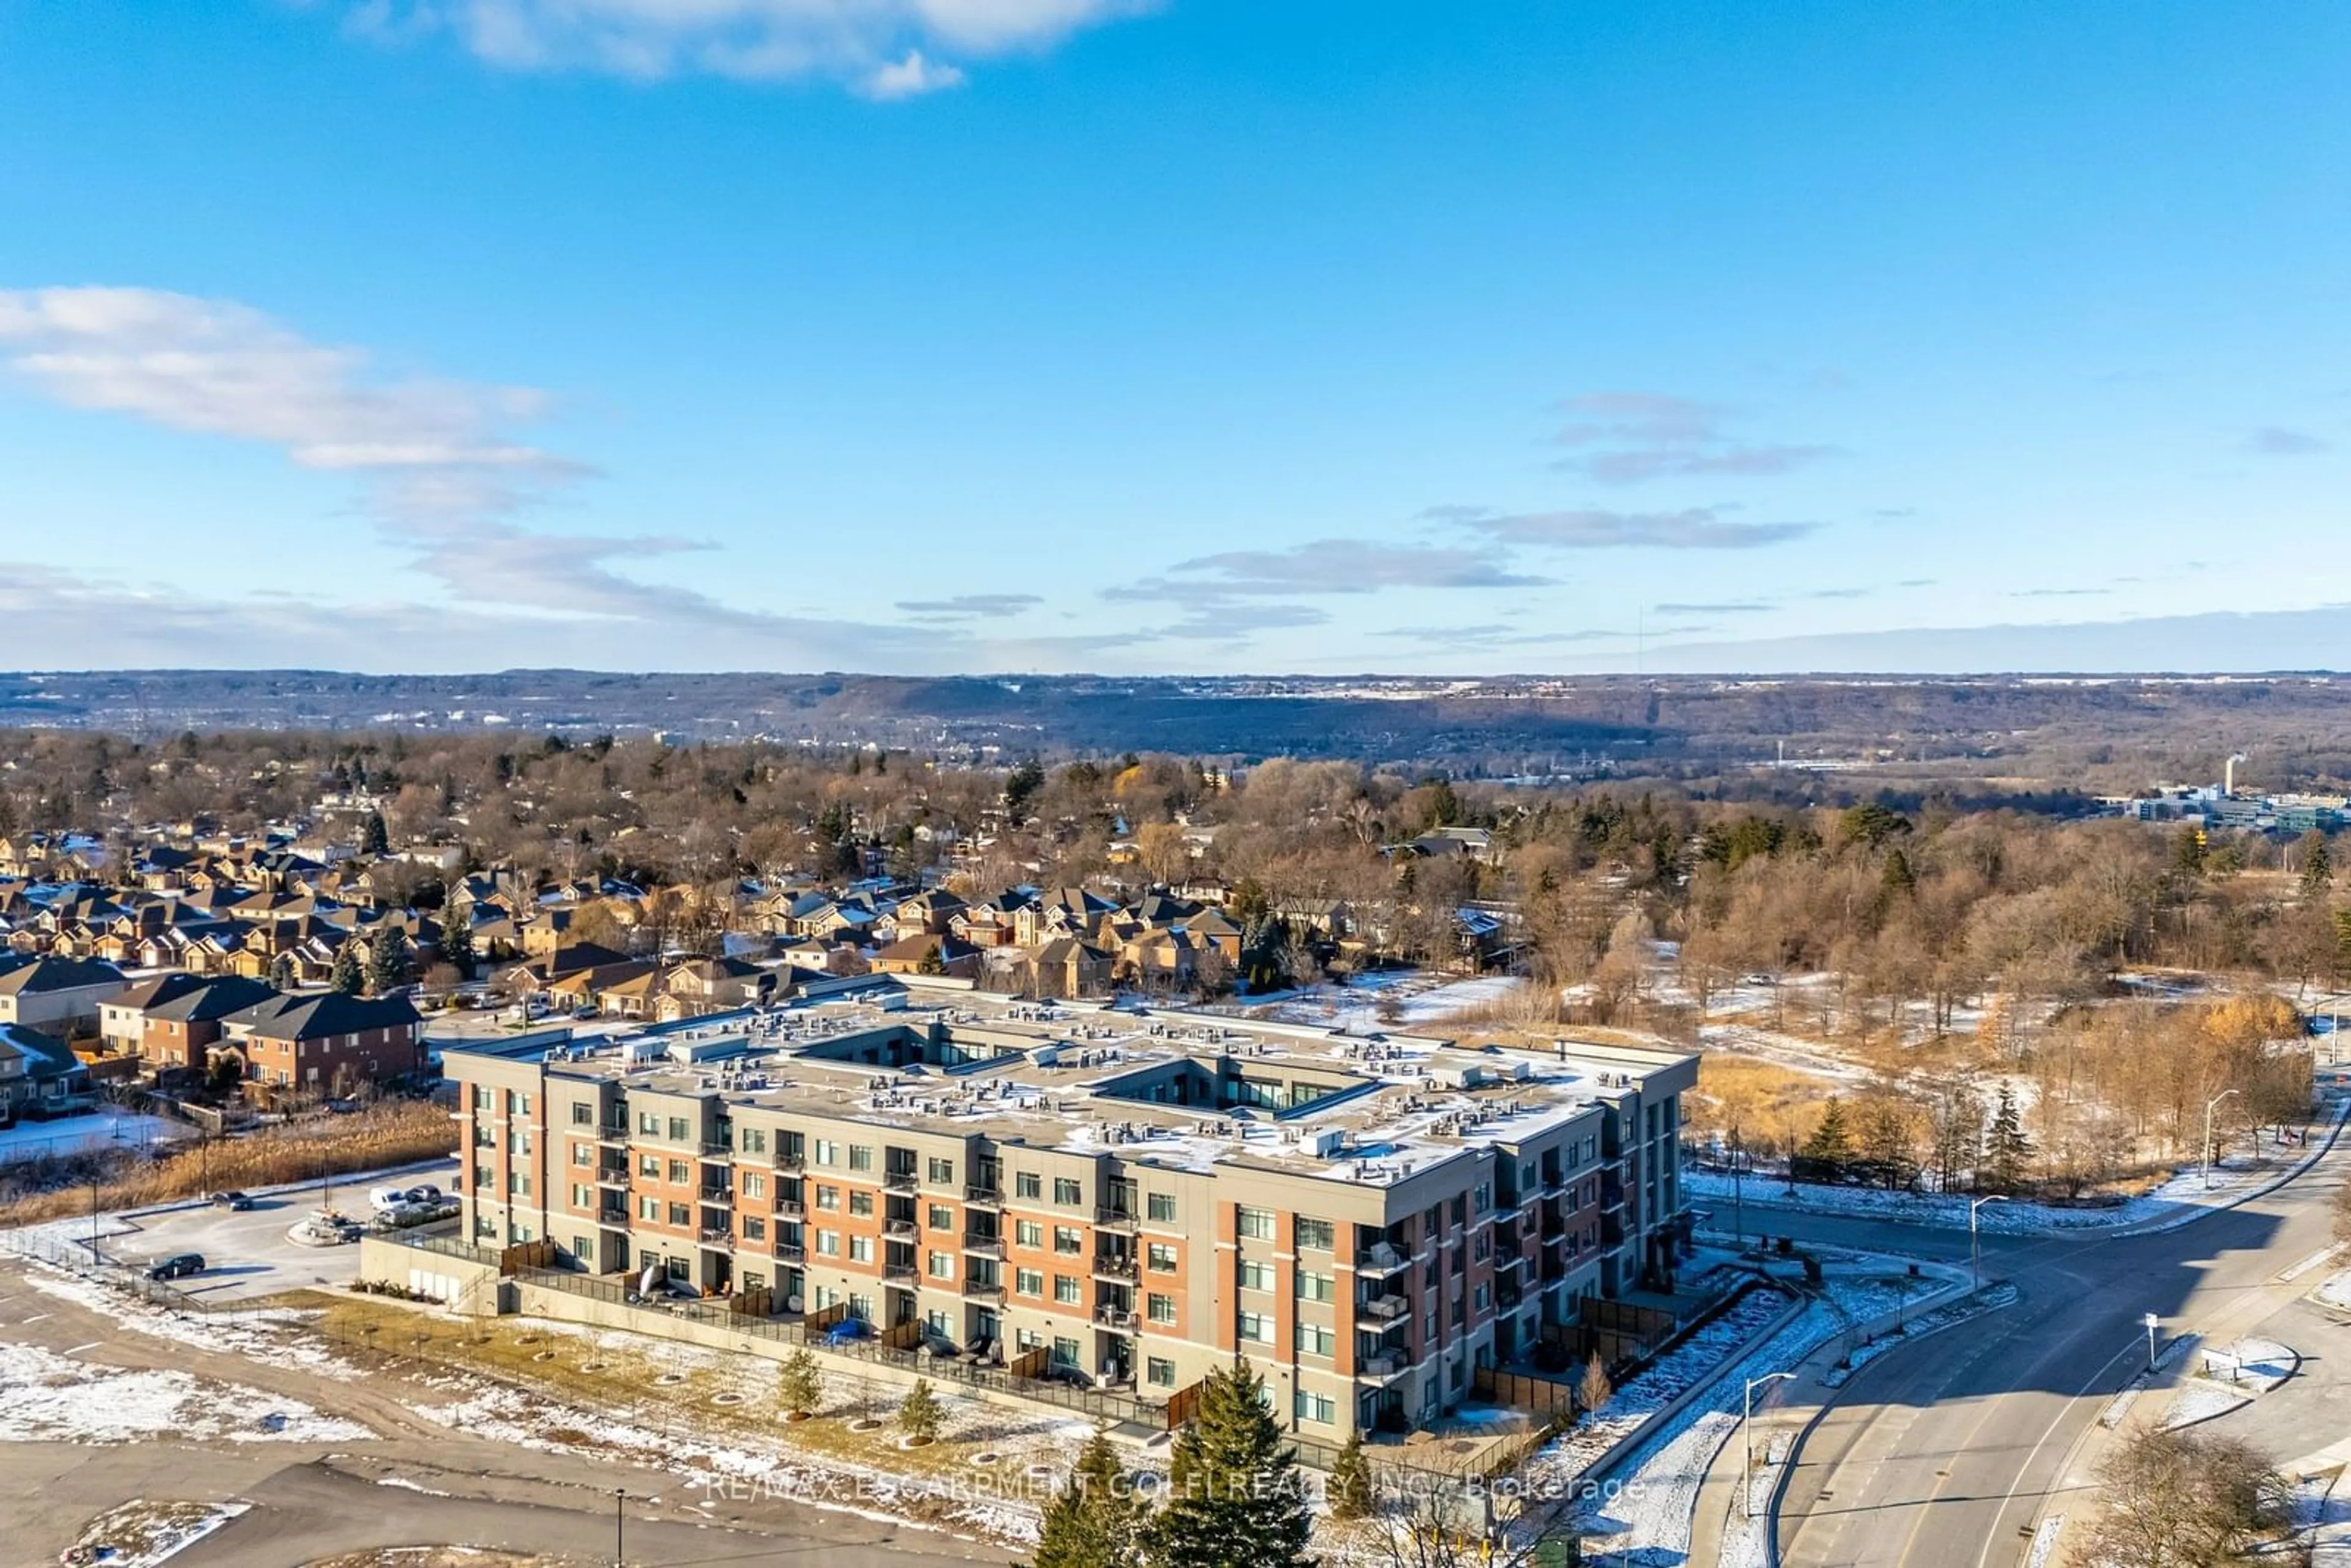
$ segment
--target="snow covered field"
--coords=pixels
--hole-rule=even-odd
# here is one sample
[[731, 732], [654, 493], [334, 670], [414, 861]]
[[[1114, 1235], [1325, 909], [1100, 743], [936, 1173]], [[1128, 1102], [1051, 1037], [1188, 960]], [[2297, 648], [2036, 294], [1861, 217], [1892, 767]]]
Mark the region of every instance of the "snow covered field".
[[185, 1123], [106, 1107], [90, 1113], [48, 1121], [26, 1121], [0, 1131], [0, 1165], [44, 1157], [66, 1157], [98, 1147], [144, 1150], [194, 1135], [194, 1129]]
[[0, 1441], [59, 1441], [102, 1444], [162, 1437], [234, 1441], [347, 1442], [369, 1440], [375, 1434], [357, 1423], [322, 1415], [307, 1405], [252, 1388], [202, 1379], [177, 1371], [124, 1369], [79, 1361], [32, 1345], [0, 1343], [0, 1383], [9, 1393], [0, 1403]]
[[[1454, 1015], [1499, 1000], [1520, 983], [1506, 974], [1458, 979], [1418, 970], [1367, 973], [1345, 986], [1326, 984], [1238, 999], [1233, 1009], [1245, 1017], [1264, 1021], [1335, 1027], [1351, 1033], [1372, 1033], [1385, 1028], [1407, 1029], [1436, 1024]], [[1380, 1010], [1384, 996], [1393, 1002], [1392, 1019], [1381, 1019]]]

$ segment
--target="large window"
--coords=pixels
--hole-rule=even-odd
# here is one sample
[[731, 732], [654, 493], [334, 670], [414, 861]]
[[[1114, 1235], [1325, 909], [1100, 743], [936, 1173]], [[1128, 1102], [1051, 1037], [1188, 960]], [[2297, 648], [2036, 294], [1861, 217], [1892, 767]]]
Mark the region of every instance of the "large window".
[[1274, 1281], [1274, 1271], [1271, 1265], [1256, 1260], [1241, 1260], [1238, 1264], [1238, 1277], [1239, 1288], [1251, 1291], [1263, 1291], [1272, 1290]]
[[1336, 1403], [1328, 1396], [1301, 1389], [1294, 1393], [1294, 1414], [1299, 1420], [1328, 1425], [1335, 1422]]
[[1038, 1173], [1027, 1171], [1016, 1173], [1016, 1196], [1023, 1199], [1039, 1199], [1041, 1196], [1041, 1177]]
[[1015, 1270], [1015, 1291], [1017, 1294], [1031, 1297], [1040, 1297], [1043, 1291], [1043, 1276], [1040, 1270], [1023, 1268]]
[[927, 1162], [927, 1179], [932, 1185], [942, 1186], [951, 1185], [955, 1179], [955, 1167], [953, 1159], [931, 1155]]
[[1082, 1185], [1077, 1179], [1067, 1177], [1056, 1177], [1054, 1183], [1054, 1202], [1059, 1207], [1076, 1207], [1082, 1202]]
[[1237, 1226], [1239, 1236], [1248, 1239], [1272, 1240], [1275, 1234], [1274, 1216], [1271, 1211], [1243, 1207], [1238, 1209]]
[[1038, 1249], [1043, 1246], [1043, 1229], [1041, 1222], [1031, 1220], [1020, 1219], [1015, 1221], [1015, 1239], [1018, 1246], [1027, 1249]]
[[1296, 1245], [1301, 1249], [1332, 1250], [1334, 1239], [1333, 1227], [1329, 1220], [1301, 1217], [1296, 1220]]
[[813, 1146], [813, 1159], [815, 1164], [820, 1166], [833, 1166], [839, 1164], [839, 1145], [830, 1140], [817, 1139]]
[[1156, 1272], [1174, 1272], [1177, 1268], [1176, 1248], [1172, 1244], [1154, 1242], [1146, 1244], [1145, 1256], [1147, 1268]]
[[1153, 1323], [1172, 1324], [1176, 1321], [1176, 1311], [1174, 1297], [1156, 1292], [1147, 1295], [1147, 1317]]
[[850, 1238], [849, 1258], [852, 1261], [862, 1264], [871, 1264], [873, 1260], [873, 1242], [871, 1237], [852, 1234]]
[[1297, 1296], [1302, 1300], [1328, 1302], [1335, 1300], [1335, 1282], [1332, 1275], [1301, 1270], [1297, 1276]]
[[1328, 1357], [1335, 1354], [1336, 1338], [1335, 1331], [1328, 1326], [1301, 1322], [1296, 1328], [1296, 1348], [1300, 1354]]
[[1176, 1375], [1175, 1363], [1169, 1359], [1151, 1356], [1146, 1362], [1146, 1380], [1153, 1386], [1169, 1388], [1174, 1388]]
[[1238, 1314], [1238, 1334], [1240, 1339], [1247, 1342], [1270, 1344], [1273, 1343], [1273, 1320], [1270, 1314], [1244, 1310]]
[[1147, 1195], [1147, 1218], [1155, 1223], [1175, 1223], [1176, 1217], [1176, 1199], [1174, 1194], [1155, 1192]]
[[1059, 1304], [1078, 1304], [1081, 1300], [1081, 1281], [1074, 1277], [1066, 1275], [1056, 1275], [1054, 1279], [1054, 1300]]
[[873, 1148], [869, 1145], [855, 1145], [849, 1147], [848, 1167], [852, 1171], [869, 1172], [873, 1169]]
[[1082, 1235], [1078, 1228], [1057, 1225], [1054, 1228], [1054, 1250], [1059, 1254], [1075, 1256], [1082, 1252]]
[[945, 1281], [952, 1281], [955, 1276], [955, 1260], [953, 1253], [939, 1251], [929, 1251], [927, 1255], [927, 1272], [930, 1278]]

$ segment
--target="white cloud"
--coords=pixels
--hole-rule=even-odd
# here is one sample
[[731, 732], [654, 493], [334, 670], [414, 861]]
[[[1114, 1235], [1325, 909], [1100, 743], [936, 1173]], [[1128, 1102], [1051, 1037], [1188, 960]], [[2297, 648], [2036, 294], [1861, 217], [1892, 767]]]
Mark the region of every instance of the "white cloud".
[[698, 73], [755, 80], [827, 76], [849, 81], [872, 97], [895, 99], [956, 86], [965, 74], [941, 52], [976, 58], [1050, 48], [1078, 31], [1149, 10], [1154, 0], [361, 0], [345, 13], [354, 32], [395, 40], [445, 31], [478, 59], [500, 68], [541, 71], [586, 70], [651, 79]]
[[964, 71], [951, 65], [933, 64], [917, 49], [909, 50], [902, 60], [883, 65], [867, 75], [862, 88], [867, 96], [887, 101], [923, 95], [960, 86], [966, 79]]

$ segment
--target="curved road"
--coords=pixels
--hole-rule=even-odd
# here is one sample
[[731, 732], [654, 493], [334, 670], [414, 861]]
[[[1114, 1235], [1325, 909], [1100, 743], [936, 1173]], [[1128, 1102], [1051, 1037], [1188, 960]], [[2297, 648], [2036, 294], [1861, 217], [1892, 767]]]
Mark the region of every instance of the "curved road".
[[[2341, 1146], [2276, 1192], [2168, 1231], [2105, 1237], [1982, 1238], [1984, 1277], [2013, 1282], [2021, 1299], [2012, 1306], [1957, 1326], [1868, 1364], [1799, 1437], [1782, 1496], [1777, 1539], [1785, 1568], [2005, 1568], [2024, 1560], [2040, 1510], [2072, 1513], [2062, 1484], [2074, 1448], [2093, 1429], [2105, 1403], [2146, 1365], [2145, 1312], [2159, 1314], [2163, 1338], [2188, 1332], [2233, 1338], [2285, 1307], [2316, 1281], [2279, 1284], [2274, 1276], [2328, 1245], [2330, 1199], [2351, 1157]], [[1748, 1230], [1965, 1261], [1970, 1240], [1964, 1232], [1798, 1213], [1748, 1204]]]

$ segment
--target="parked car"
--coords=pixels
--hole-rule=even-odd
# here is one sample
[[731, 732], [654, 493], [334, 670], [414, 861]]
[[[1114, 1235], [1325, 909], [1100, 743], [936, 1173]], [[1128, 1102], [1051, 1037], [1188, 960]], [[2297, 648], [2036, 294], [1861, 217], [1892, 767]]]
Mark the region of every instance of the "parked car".
[[836, 1345], [865, 1338], [871, 1331], [869, 1324], [862, 1319], [844, 1319], [826, 1332], [827, 1344]]
[[407, 1188], [406, 1198], [409, 1203], [415, 1205], [438, 1206], [445, 1200], [443, 1194], [435, 1184], [423, 1184]]
[[236, 1212], [250, 1211], [255, 1207], [253, 1198], [244, 1192], [235, 1190], [226, 1190], [212, 1193], [210, 1201], [215, 1207]]
[[371, 1208], [381, 1213], [402, 1207], [410, 1201], [408, 1190], [401, 1186], [387, 1186], [372, 1188], [369, 1196]]
[[186, 1252], [162, 1259], [149, 1267], [146, 1277], [152, 1281], [168, 1281], [201, 1273], [206, 1268], [206, 1261], [200, 1253]]

